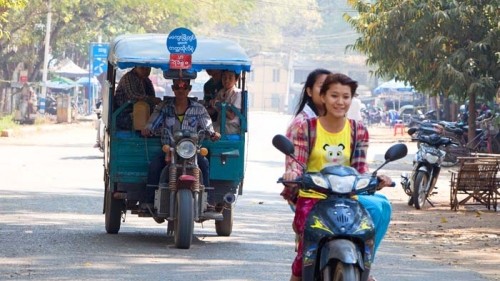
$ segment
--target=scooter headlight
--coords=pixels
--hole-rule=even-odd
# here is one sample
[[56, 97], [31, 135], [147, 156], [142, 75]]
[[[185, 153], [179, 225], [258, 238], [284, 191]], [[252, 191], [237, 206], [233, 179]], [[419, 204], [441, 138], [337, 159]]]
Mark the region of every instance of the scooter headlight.
[[352, 175], [347, 176], [329, 175], [328, 176], [328, 180], [330, 184], [331, 188], [332, 191], [336, 193], [344, 194], [352, 192], [354, 185], [356, 181], [356, 176]]
[[188, 140], [184, 140], [180, 142], [179, 142], [176, 147], [176, 151], [179, 156], [185, 159], [188, 159], [192, 157], [196, 154], [196, 150], [197, 150], [195, 145], [192, 141]]
[[328, 189], [328, 184], [326, 180], [325, 180], [323, 176], [317, 175], [312, 175], [311, 173], [310, 177], [314, 184], [322, 188]]
[[370, 181], [370, 179], [368, 178], [360, 178], [356, 184], [356, 185], [355, 189], [358, 190], [365, 188], [369, 185]]

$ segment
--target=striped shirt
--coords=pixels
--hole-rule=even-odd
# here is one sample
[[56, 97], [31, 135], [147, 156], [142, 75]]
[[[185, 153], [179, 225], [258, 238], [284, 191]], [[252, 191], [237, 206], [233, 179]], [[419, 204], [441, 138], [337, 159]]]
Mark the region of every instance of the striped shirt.
[[211, 119], [207, 111], [203, 105], [190, 99], [188, 107], [184, 114], [183, 118], [178, 117], [175, 111], [175, 98], [171, 98], [157, 105], [148, 122], [146, 128], [154, 132], [161, 130], [162, 144], [173, 145], [173, 132], [180, 130], [188, 130], [192, 132], [197, 132], [200, 130], [204, 129], [208, 130], [211, 134], [215, 133]]

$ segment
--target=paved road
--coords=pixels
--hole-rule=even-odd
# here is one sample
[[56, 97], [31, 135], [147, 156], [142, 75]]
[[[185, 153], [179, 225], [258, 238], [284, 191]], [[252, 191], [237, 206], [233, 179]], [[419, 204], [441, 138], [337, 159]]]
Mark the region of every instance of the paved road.
[[[158, 225], [148, 218], [143, 219], [128, 215], [119, 235], [107, 235], [104, 230], [104, 217], [101, 213], [102, 207], [102, 158], [100, 153], [91, 147], [96, 137], [89, 123], [30, 134], [30, 138], [0, 139], [0, 280], [228, 280], [287, 280], [289, 276], [289, 267], [294, 255], [291, 228], [292, 214], [278, 195], [281, 187], [274, 182], [282, 173], [284, 157], [270, 146], [272, 135], [283, 132], [290, 116], [267, 113], [251, 113], [251, 119], [244, 196], [238, 198], [234, 231], [231, 237], [217, 238], [212, 222], [196, 225], [194, 244], [190, 250], [180, 250], [173, 248], [173, 239], [165, 236], [165, 225]], [[409, 254], [399, 245], [383, 243], [378, 255], [374, 272], [379, 280], [429, 280], [485, 280], [476, 273], [419, 259]], [[372, 165], [380, 164], [384, 151], [391, 143], [372, 144], [370, 158]], [[409, 155], [398, 165], [389, 165], [385, 170], [397, 180], [402, 168], [407, 169], [413, 156]], [[272, 131], [272, 128], [282, 128], [282, 131]]]

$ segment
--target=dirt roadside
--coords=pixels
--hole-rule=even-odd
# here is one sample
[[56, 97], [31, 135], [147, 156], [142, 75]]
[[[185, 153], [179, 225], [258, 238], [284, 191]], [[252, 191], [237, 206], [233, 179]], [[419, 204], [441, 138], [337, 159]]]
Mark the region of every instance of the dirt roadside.
[[[483, 206], [461, 206], [458, 212], [450, 211], [449, 186], [451, 175], [448, 168], [443, 168], [440, 176], [438, 194], [431, 199], [436, 207], [429, 207], [424, 210], [417, 210], [407, 204], [407, 197], [399, 187], [398, 192], [384, 191], [393, 204], [393, 215], [391, 225], [384, 241], [401, 245], [416, 259], [422, 259], [450, 265], [478, 272], [490, 280], [500, 280], [500, 211], [488, 210]], [[392, 128], [373, 126], [369, 128], [371, 142], [385, 142], [404, 141], [408, 146], [415, 145], [407, 135], [399, 135], [395, 136]]]

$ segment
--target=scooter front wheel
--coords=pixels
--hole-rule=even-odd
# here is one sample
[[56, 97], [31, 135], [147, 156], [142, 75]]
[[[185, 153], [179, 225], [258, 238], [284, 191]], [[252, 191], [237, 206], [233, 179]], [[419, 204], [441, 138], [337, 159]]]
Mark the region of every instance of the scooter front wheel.
[[423, 208], [426, 202], [427, 198], [427, 194], [426, 187], [428, 183], [429, 179], [427, 174], [423, 172], [418, 172], [415, 177], [413, 194], [412, 196], [413, 202], [414, 204], [416, 209], [420, 209]]
[[322, 271], [320, 280], [327, 281], [349, 281], [353, 280], [360, 281], [360, 274], [359, 270], [355, 265], [351, 264], [347, 264], [339, 261], [334, 268], [329, 263]]

